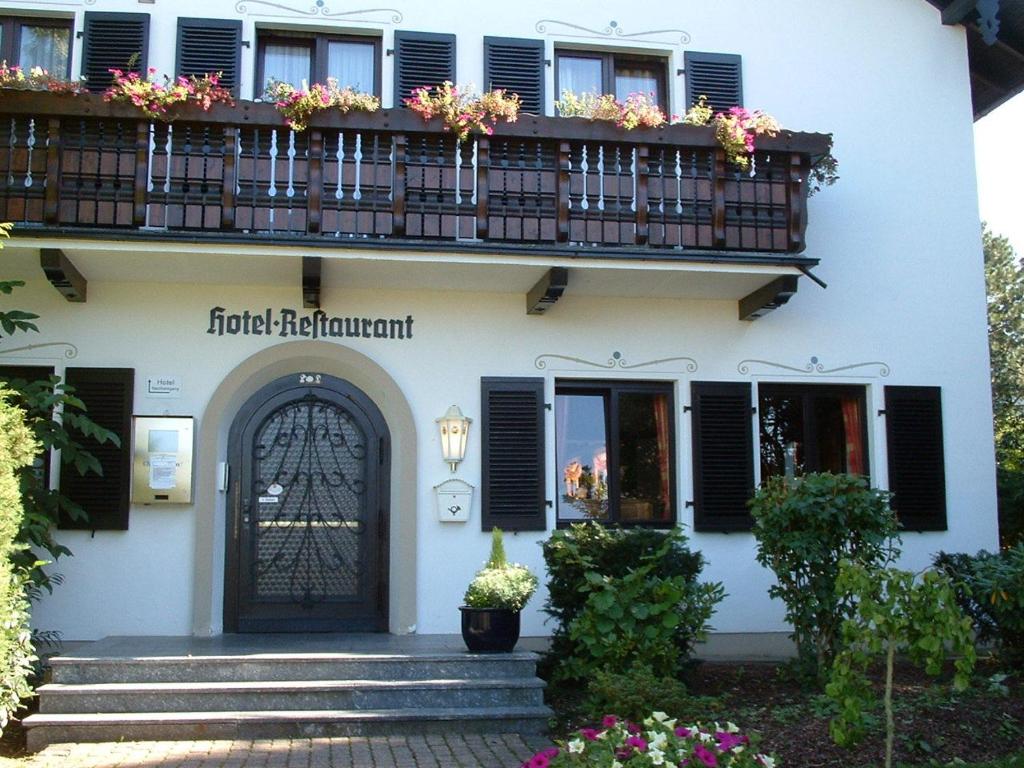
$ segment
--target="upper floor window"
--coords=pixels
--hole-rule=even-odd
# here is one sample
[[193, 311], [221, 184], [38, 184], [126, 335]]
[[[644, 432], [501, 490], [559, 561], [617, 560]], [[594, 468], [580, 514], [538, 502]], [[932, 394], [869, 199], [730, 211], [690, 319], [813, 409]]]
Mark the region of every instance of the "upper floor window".
[[591, 52], [571, 50], [556, 52], [556, 94], [559, 99], [566, 90], [578, 95], [590, 93], [595, 94], [614, 94], [617, 100], [623, 101], [632, 93], [653, 94], [654, 101], [663, 108], [667, 110], [666, 63], [664, 59], [627, 54]]
[[325, 82], [330, 78], [336, 79], [340, 88], [350, 87], [357, 91], [380, 95], [380, 42], [376, 38], [335, 36], [319, 34], [290, 33], [261, 35], [259, 39], [257, 65], [257, 82], [261, 91], [274, 81], [287, 82], [298, 88], [304, 83]]
[[759, 388], [759, 409], [762, 481], [773, 475], [793, 476], [809, 472], [825, 472], [868, 475], [865, 392], [864, 387], [817, 385], [762, 384]]
[[674, 501], [674, 422], [671, 384], [651, 382], [562, 381], [556, 384], [555, 413], [558, 523], [593, 520], [626, 524], [671, 525], [675, 522]]
[[56, 76], [70, 77], [70, 60], [72, 20], [65, 19], [0, 17], [0, 61], [19, 66], [26, 71], [39, 66]]

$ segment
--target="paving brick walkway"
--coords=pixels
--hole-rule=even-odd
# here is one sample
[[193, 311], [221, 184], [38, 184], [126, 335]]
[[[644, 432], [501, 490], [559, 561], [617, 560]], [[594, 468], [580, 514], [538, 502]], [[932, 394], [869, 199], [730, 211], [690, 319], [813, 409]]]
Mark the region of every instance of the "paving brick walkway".
[[546, 739], [513, 735], [453, 735], [439, 736], [322, 738], [310, 739], [137, 742], [51, 745], [24, 762], [25, 768], [517, 768], [535, 752], [551, 744]]

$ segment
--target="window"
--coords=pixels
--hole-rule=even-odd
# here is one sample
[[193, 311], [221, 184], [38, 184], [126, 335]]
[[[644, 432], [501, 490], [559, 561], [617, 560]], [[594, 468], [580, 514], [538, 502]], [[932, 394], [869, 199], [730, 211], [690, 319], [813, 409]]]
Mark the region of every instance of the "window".
[[620, 54], [573, 51], [556, 52], [556, 94], [559, 99], [564, 91], [570, 91], [578, 95], [587, 93], [600, 94], [612, 93], [620, 102], [633, 93], [654, 94], [654, 101], [667, 112], [668, 104], [666, 82], [666, 59]]
[[868, 475], [865, 388], [856, 386], [761, 384], [759, 388], [759, 405], [761, 472], [762, 481], [773, 475], [793, 476], [810, 472], [829, 472]]
[[635, 525], [671, 526], [675, 523], [674, 432], [672, 385], [667, 383], [626, 382], [563, 381], [556, 384], [555, 408], [557, 485], [557, 519], [559, 523], [589, 520]]
[[380, 40], [368, 37], [349, 37], [312, 34], [290, 33], [286, 35], [266, 34], [259, 37], [256, 81], [261, 92], [272, 81], [287, 82], [298, 88], [304, 83], [325, 82], [330, 78], [337, 80], [339, 87], [350, 87], [357, 91], [380, 95]]
[[57, 76], [69, 77], [72, 21], [67, 19], [25, 18], [0, 17], [0, 60], [19, 66], [24, 70], [40, 67]]

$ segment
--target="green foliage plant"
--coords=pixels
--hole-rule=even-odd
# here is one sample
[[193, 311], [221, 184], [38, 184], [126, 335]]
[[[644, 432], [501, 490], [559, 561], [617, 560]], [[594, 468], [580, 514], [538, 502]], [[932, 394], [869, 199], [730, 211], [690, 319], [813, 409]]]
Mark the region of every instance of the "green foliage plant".
[[12, 403], [13, 392], [0, 388], [0, 618], [0, 731], [4, 728], [21, 701], [33, 693], [29, 682], [35, 658], [29, 625], [29, 608], [25, 593], [27, 578], [25, 572], [14, 563], [12, 556], [20, 550], [17, 538], [23, 514], [18, 476], [20, 470], [31, 465], [40, 446], [25, 422], [24, 413]]
[[501, 528], [493, 528], [491, 553], [486, 564], [476, 575], [470, 584], [464, 596], [464, 605], [474, 608], [484, 608], [520, 611], [532, 596], [538, 585], [537, 577], [525, 566], [507, 561]]
[[[119, 436], [89, 419], [85, 402], [74, 395], [74, 388], [66, 385], [55, 375], [43, 380], [10, 379], [5, 385], [14, 392], [14, 401], [25, 413], [26, 422], [44, 455], [58, 449], [64, 470], [102, 475], [102, 467], [80, 439], [120, 446]], [[29, 547], [44, 551], [54, 560], [71, 552], [54, 539], [53, 531], [62, 515], [72, 520], [84, 520], [88, 518], [81, 506], [51, 487], [42, 466], [26, 465], [16, 470], [20, 485], [23, 510], [17, 540], [22, 546], [13, 553], [16, 564], [28, 574], [33, 586], [51, 590], [58, 578], [46, 571]], [[0, 344], [5, 333], [39, 331], [33, 322], [39, 315], [19, 310], [1, 310], [0, 315]], [[0, 295], [10, 295], [14, 289], [24, 285], [24, 281], [1, 281]], [[11, 224], [0, 224], [0, 236], [9, 236]], [[38, 594], [38, 590], [30, 590], [30, 594]]]
[[626, 530], [606, 527], [596, 522], [586, 522], [555, 531], [543, 546], [548, 575], [548, 600], [544, 609], [555, 621], [552, 637], [552, 655], [558, 659], [573, 655], [576, 643], [569, 638], [569, 627], [586, 605], [591, 590], [587, 580], [588, 572], [618, 580], [639, 567], [649, 567], [649, 576], [664, 579], [680, 577], [686, 586], [678, 610], [680, 618], [674, 633], [674, 641], [679, 651], [679, 658], [686, 659], [692, 654], [694, 644], [707, 629], [707, 622], [724, 593], [719, 584], [703, 585], [697, 582], [704, 565], [702, 554], [689, 550], [686, 536], [677, 529], [668, 532], [639, 528]]
[[997, 643], [1003, 663], [1018, 669], [1024, 668], [1024, 541], [995, 553], [980, 550], [976, 555], [939, 553], [934, 560], [934, 565], [948, 575], [953, 582], [960, 607], [972, 620], [979, 641]]
[[660, 563], [675, 546], [681, 533], [662, 534], [660, 546], [652, 552], [641, 556], [638, 564], [621, 576], [604, 575], [594, 570], [585, 571], [582, 583], [576, 588], [585, 596], [585, 603], [567, 627], [569, 651], [558, 668], [557, 679], [587, 679], [597, 670], [625, 673], [638, 664], [649, 665], [658, 675], [677, 676], [682, 661], [679, 627], [684, 624], [688, 643], [704, 638], [708, 622], [724, 592], [721, 584], [688, 582], [684, 575], [662, 576], [655, 572]]
[[889, 506], [887, 492], [869, 488], [865, 478], [848, 474], [812, 473], [799, 478], [770, 477], [758, 491], [750, 504], [754, 523], [758, 562], [774, 571], [777, 583], [769, 588], [770, 595], [783, 601], [786, 607], [786, 620], [791, 624], [798, 653], [797, 670], [803, 676], [823, 683], [834, 657], [842, 623], [853, 611], [853, 601], [836, 587], [840, 560], [845, 559], [866, 566], [885, 566], [898, 555], [898, 523]]
[[584, 715], [596, 721], [609, 712], [630, 720], [639, 721], [655, 709], [663, 711], [674, 717], [683, 717], [694, 708], [695, 699], [689, 695], [685, 684], [675, 677], [656, 673], [649, 664], [635, 663], [625, 672], [619, 672], [608, 669], [598, 669], [588, 678], [583, 706]]
[[976, 659], [971, 622], [958, 607], [953, 585], [946, 575], [934, 570], [925, 571], [918, 579], [913, 573], [893, 568], [875, 568], [845, 560], [841, 563], [836, 585], [837, 592], [854, 600], [856, 610], [842, 625], [842, 649], [835, 657], [826, 693], [838, 705], [839, 713], [830, 723], [830, 733], [837, 744], [849, 746], [863, 738], [867, 711], [877, 699], [868, 677], [869, 666], [881, 656], [885, 660], [884, 705], [886, 727], [885, 768], [891, 768], [895, 729], [893, 710], [893, 674], [896, 653], [905, 654], [911, 662], [934, 677], [941, 672], [948, 653], [955, 657], [953, 687], [957, 690], [967, 689]]

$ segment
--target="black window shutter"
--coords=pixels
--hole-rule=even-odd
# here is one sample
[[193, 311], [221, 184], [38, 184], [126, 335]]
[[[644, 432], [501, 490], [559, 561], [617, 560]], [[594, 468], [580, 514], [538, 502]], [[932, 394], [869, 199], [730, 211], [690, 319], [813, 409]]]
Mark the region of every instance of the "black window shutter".
[[542, 40], [493, 37], [484, 37], [484, 90], [503, 89], [519, 95], [522, 112], [539, 115], [544, 113], [545, 98], [544, 79], [544, 44]]
[[942, 531], [947, 529], [941, 394], [940, 387], [885, 386], [886, 428], [888, 455], [889, 489], [893, 494], [892, 505], [904, 529], [918, 531]]
[[[86, 86], [90, 91], [101, 92], [112, 83], [111, 69], [139, 72], [145, 76], [147, 72], [149, 24], [149, 13], [85, 12], [81, 74], [86, 78]], [[135, 56], [134, 66], [128, 66]]]
[[178, 21], [178, 32], [176, 74], [184, 77], [221, 73], [220, 84], [238, 95], [242, 25], [240, 20], [230, 20], [180, 17]]
[[482, 527], [486, 532], [494, 526], [513, 531], [546, 530], [545, 476], [544, 378], [484, 377], [482, 381]]
[[754, 488], [751, 395], [750, 383], [692, 382], [691, 393], [694, 476], [694, 528], [698, 531], [726, 531], [749, 530], [753, 523], [747, 505]]
[[707, 97], [709, 106], [716, 112], [723, 112], [734, 106], [743, 106], [741, 55], [695, 52], [686, 51], [684, 55], [684, 60], [687, 109], [698, 101], [701, 94]]
[[102, 477], [92, 474], [81, 475], [71, 464], [61, 467], [61, 492], [83, 507], [88, 516], [86, 521], [62, 520], [60, 527], [90, 530], [128, 530], [131, 466], [131, 427], [134, 387], [134, 370], [119, 368], [67, 368], [65, 376], [66, 382], [87, 407], [87, 414], [91, 420], [117, 434], [121, 442], [120, 448], [109, 442], [101, 444], [80, 434], [71, 433], [99, 460], [103, 470]]
[[403, 100], [410, 97], [413, 90], [424, 86], [433, 87], [447, 81], [456, 82], [455, 73], [455, 34], [396, 31], [394, 40], [395, 62], [394, 85], [394, 98], [395, 106], [404, 106]]

